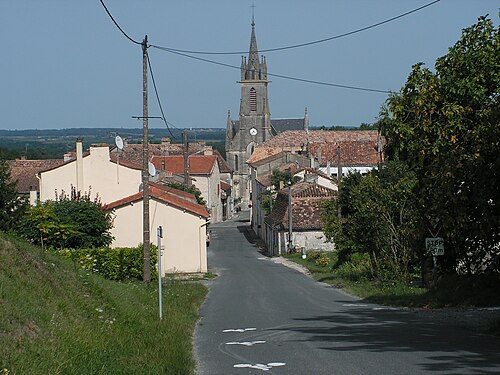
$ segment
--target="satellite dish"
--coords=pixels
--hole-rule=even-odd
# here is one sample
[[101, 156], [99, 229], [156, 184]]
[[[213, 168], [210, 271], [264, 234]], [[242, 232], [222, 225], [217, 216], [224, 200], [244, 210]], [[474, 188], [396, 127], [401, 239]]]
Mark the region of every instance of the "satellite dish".
[[115, 143], [118, 149], [121, 150], [123, 149], [124, 145], [124, 143], [122, 139], [118, 134], [115, 138]]
[[148, 162], [148, 171], [149, 173], [153, 178], [156, 174], [156, 169], [154, 165], [152, 164], [154, 163]]

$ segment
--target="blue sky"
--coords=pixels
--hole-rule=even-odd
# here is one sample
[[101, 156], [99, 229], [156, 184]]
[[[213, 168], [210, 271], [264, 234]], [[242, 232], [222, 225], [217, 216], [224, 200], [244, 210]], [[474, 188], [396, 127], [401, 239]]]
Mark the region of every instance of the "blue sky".
[[[3, 52], [0, 61], [0, 129], [55, 129], [81, 127], [142, 127], [142, 123], [130, 117], [142, 115], [142, 48], [130, 42], [116, 28], [98, 0], [0, 0], [0, 40]], [[252, 3], [254, 3], [257, 39], [259, 50], [304, 43], [344, 33], [379, 22], [427, 4], [433, 0], [324, 0], [304, 1], [276, 0], [197, 0], [175, 1], [153, 0], [104, 0], [119, 25], [134, 39], [141, 41], [147, 33], [150, 44], [179, 49], [224, 52], [248, 51], [251, 30]], [[422, 61], [429, 67], [459, 39], [462, 29], [475, 23], [479, 16], [488, 14], [498, 26], [498, 0], [443, 0], [420, 11], [375, 28], [342, 38], [301, 48], [265, 53], [270, 73], [337, 84], [385, 90], [398, 90], [403, 86], [413, 64]], [[240, 91], [238, 70], [208, 63], [150, 48], [149, 53], [155, 78], [167, 120], [176, 127], [225, 127], [227, 111], [231, 111], [233, 119], [238, 117]], [[335, 88], [270, 77], [269, 92], [272, 118], [302, 117], [307, 106], [311, 126], [356, 125], [374, 122], [387, 94]], [[240, 66], [241, 54], [199, 56], [229, 65]], [[150, 116], [161, 115], [150, 82]], [[160, 120], [150, 120], [150, 126], [156, 128], [164, 126]]]

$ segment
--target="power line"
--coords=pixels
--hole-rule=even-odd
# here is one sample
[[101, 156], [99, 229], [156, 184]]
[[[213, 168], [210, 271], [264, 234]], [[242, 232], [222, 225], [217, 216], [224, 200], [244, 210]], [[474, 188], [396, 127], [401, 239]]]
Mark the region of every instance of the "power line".
[[[361, 32], [374, 28], [393, 21], [419, 11], [440, 2], [442, 0], [434, 0], [434, 1], [394, 17], [355, 30], [329, 37], [309, 42], [274, 48], [260, 50], [259, 52], [272, 52], [298, 48], [312, 45], [322, 43], [352, 35]], [[245, 54], [249, 51], [218, 52], [188, 50], [178, 49], [153, 45], [150, 46], [172, 52], [195, 54], [216, 55], [224, 55]]]
[[[371, 92], [388, 94], [393, 92], [393, 91], [361, 87], [348, 85], [345, 85], [320, 81], [305, 79], [283, 75], [270, 73], [268, 71], [267, 75], [279, 78], [308, 83], [319, 85], [341, 88], [348, 89]], [[179, 52], [176, 52], [167, 48], [152, 45], [150, 46], [166, 52], [197, 60], [217, 65], [231, 68], [240, 70], [241, 67], [220, 62], [199, 57]]]
[[100, 2], [104, 8], [106, 12], [111, 19], [115, 25], [120, 31], [124, 36], [132, 42], [136, 44], [141, 45], [142, 43], [135, 40], [130, 37], [119, 25], [115, 20], [106, 6], [103, 1], [104, 0], [100, 0]]
[[146, 50], [146, 55], [148, 63], [152, 81], [156, 96], [157, 100], [162, 116], [162, 118], [171, 136], [175, 139], [177, 139], [173, 134], [167, 122], [159, 96], [152, 68], [150, 60], [149, 55]]

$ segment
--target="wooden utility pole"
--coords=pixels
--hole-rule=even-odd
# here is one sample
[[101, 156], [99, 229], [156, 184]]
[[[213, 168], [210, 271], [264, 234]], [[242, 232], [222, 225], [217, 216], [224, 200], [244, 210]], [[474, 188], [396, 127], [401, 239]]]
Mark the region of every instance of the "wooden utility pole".
[[188, 142], [187, 129], [184, 129], [183, 138], [184, 148], [183, 146], [184, 166], [184, 183], [186, 187], [187, 188], [191, 187], [191, 183], [189, 169], [189, 152]]
[[[337, 155], [337, 177], [338, 191], [340, 191], [340, 186], [342, 178], [342, 174], [341, 155], [341, 149], [339, 144], [337, 147], [336, 153]], [[338, 216], [340, 219], [341, 215], [341, 209], [340, 204], [337, 204], [338, 208]]]
[[143, 282], [150, 283], [150, 250], [149, 205], [149, 172], [148, 168], [149, 156], [148, 129], [148, 85], [147, 68], [148, 64], [147, 47], [147, 34], [142, 42], [143, 60], [143, 165], [142, 174], [143, 196], [143, 278]]

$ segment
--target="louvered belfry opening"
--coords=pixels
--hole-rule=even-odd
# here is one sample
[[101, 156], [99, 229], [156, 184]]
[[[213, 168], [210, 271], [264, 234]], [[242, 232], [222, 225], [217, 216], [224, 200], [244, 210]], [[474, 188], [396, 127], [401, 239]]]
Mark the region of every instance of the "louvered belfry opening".
[[250, 109], [252, 112], [256, 112], [257, 110], [257, 97], [255, 88], [252, 87], [250, 90]]

